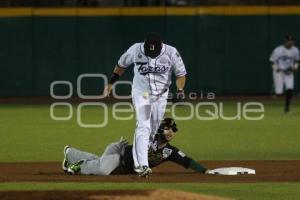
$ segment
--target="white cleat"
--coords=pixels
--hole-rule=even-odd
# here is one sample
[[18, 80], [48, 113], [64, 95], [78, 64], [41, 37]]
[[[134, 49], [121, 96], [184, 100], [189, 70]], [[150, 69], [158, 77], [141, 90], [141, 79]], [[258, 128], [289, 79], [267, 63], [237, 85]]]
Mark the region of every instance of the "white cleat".
[[151, 173], [152, 175], [152, 169], [151, 168], [147, 166], [144, 166], [140, 168], [142, 170], [140, 171], [142, 172], [138, 173], [139, 177], [143, 177], [148, 178]]

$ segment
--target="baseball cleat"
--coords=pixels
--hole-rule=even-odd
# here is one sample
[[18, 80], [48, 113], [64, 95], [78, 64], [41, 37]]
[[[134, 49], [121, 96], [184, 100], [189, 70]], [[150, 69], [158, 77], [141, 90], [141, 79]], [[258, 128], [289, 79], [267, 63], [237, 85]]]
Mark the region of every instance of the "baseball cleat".
[[142, 167], [138, 166], [140, 167], [136, 167], [135, 166], [134, 171], [139, 174], [140, 173], [143, 171]]
[[73, 175], [80, 171], [81, 169], [81, 164], [85, 161], [83, 160], [80, 161], [74, 164], [70, 164], [68, 168], [67, 169], [67, 173], [71, 175]]
[[288, 115], [293, 113], [289, 110], [291, 109], [285, 108], [284, 110], [284, 114], [287, 114]]
[[67, 172], [68, 167], [70, 164], [67, 159], [67, 154], [66, 156], [67, 152], [67, 150], [71, 147], [67, 145], [64, 147], [64, 149], [63, 154], [64, 152], [64, 158], [62, 164], [62, 168], [64, 172]]
[[142, 166], [141, 170], [142, 168], [142, 170], [139, 174], [138, 172], [139, 177], [143, 177], [148, 178], [151, 173], [152, 173], [152, 169], [147, 166]]
[[67, 158], [64, 158], [62, 164], [62, 168], [64, 172], [68, 172], [67, 171], [69, 164], [67, 160], [65, 159]]

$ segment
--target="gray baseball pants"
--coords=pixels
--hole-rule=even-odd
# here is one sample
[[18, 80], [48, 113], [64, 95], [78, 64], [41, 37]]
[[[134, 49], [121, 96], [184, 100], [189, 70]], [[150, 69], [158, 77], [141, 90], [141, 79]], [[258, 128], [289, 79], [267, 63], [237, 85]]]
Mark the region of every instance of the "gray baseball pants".
[[103, 154], [100, 156], [87, 152], [82, 151], [78, 149], [71, 147], [67, 149], [66, 156], [68, 162], [73, 164], [83, 160], [83, 164], [82, 162], [81, 167], [80, 173], [82, 174], [89, 175], [108, 175], [119, 165], [120, 161], [120, 157], [122, 149], [121, 148], [120, 142], [115, 142], [107, 146]]

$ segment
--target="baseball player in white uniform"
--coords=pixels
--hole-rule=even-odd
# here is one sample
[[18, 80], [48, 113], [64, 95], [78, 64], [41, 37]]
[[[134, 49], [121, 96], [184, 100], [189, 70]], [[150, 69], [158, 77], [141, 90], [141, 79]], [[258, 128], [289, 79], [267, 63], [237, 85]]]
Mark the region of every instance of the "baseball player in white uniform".
[[163, 43], [160, 36], [152, 33], [147, 36], [144, 42], [133, 44], [120, 58], [117, 65], [114, 70], [108, 85], [104, 88], [104, 95], [108, 96], [111, 92], [113, 84], [123, 74], [124, 70], [130, 66], [134, 66], [134, 75], [132, 87], [132, 101], [135, 109], [137, 122], [135, 132], [132, 149], [134, 161], [134, 170], [141, 176], [147, 176], [153, 171], [149, 168], [148, 155], [149, 141], [153, 139], [156, 132], [159, 126], [160, 121], [163, 119], [165, 111], [169, 89], [171, 82], [172, 73], [176, 75], [177, 97], [180, 99], [184, 98], [184, 90], [186, 70], [181, 57], [176, 48]]
[[285, 106], [284, 110], [285, 114], [290, 112], [290, 104], [292, 97], [294, 86], [294, 73], [298, 68], [299, 56], [299, 52], [298, 48], [294, 46], [294, 39], [291, 35], [287, 35], [285, 38], [284, 44], [279, 46], [275, 48], [270, 57], [270, 61], [272, 62], [273, 74], [275, 93], [276, 95], [280, 95], [283, 94], [285, 88]]

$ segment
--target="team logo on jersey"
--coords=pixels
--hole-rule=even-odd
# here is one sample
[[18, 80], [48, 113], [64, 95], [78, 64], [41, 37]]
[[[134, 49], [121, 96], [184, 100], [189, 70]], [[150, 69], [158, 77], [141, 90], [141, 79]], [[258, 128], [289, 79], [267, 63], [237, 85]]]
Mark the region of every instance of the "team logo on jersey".
[[146, 62], [138, 62], [135, 64], [139, 65], [138, 70], [138, 71], [141, 75], [145, 75], [151, 73], [158, 73], [156, 74], [164, 73], [168, 71], [168, 67], [167, 67], [163, 65], [158, 65], [155, 67], [151, 66], [147, 66], [148, 63]]
[[163, 158], [166, 158], [170, 156], [172, 152], [172, 149], [166, 148], [164, 148], [162, 152], [163, 154]]

